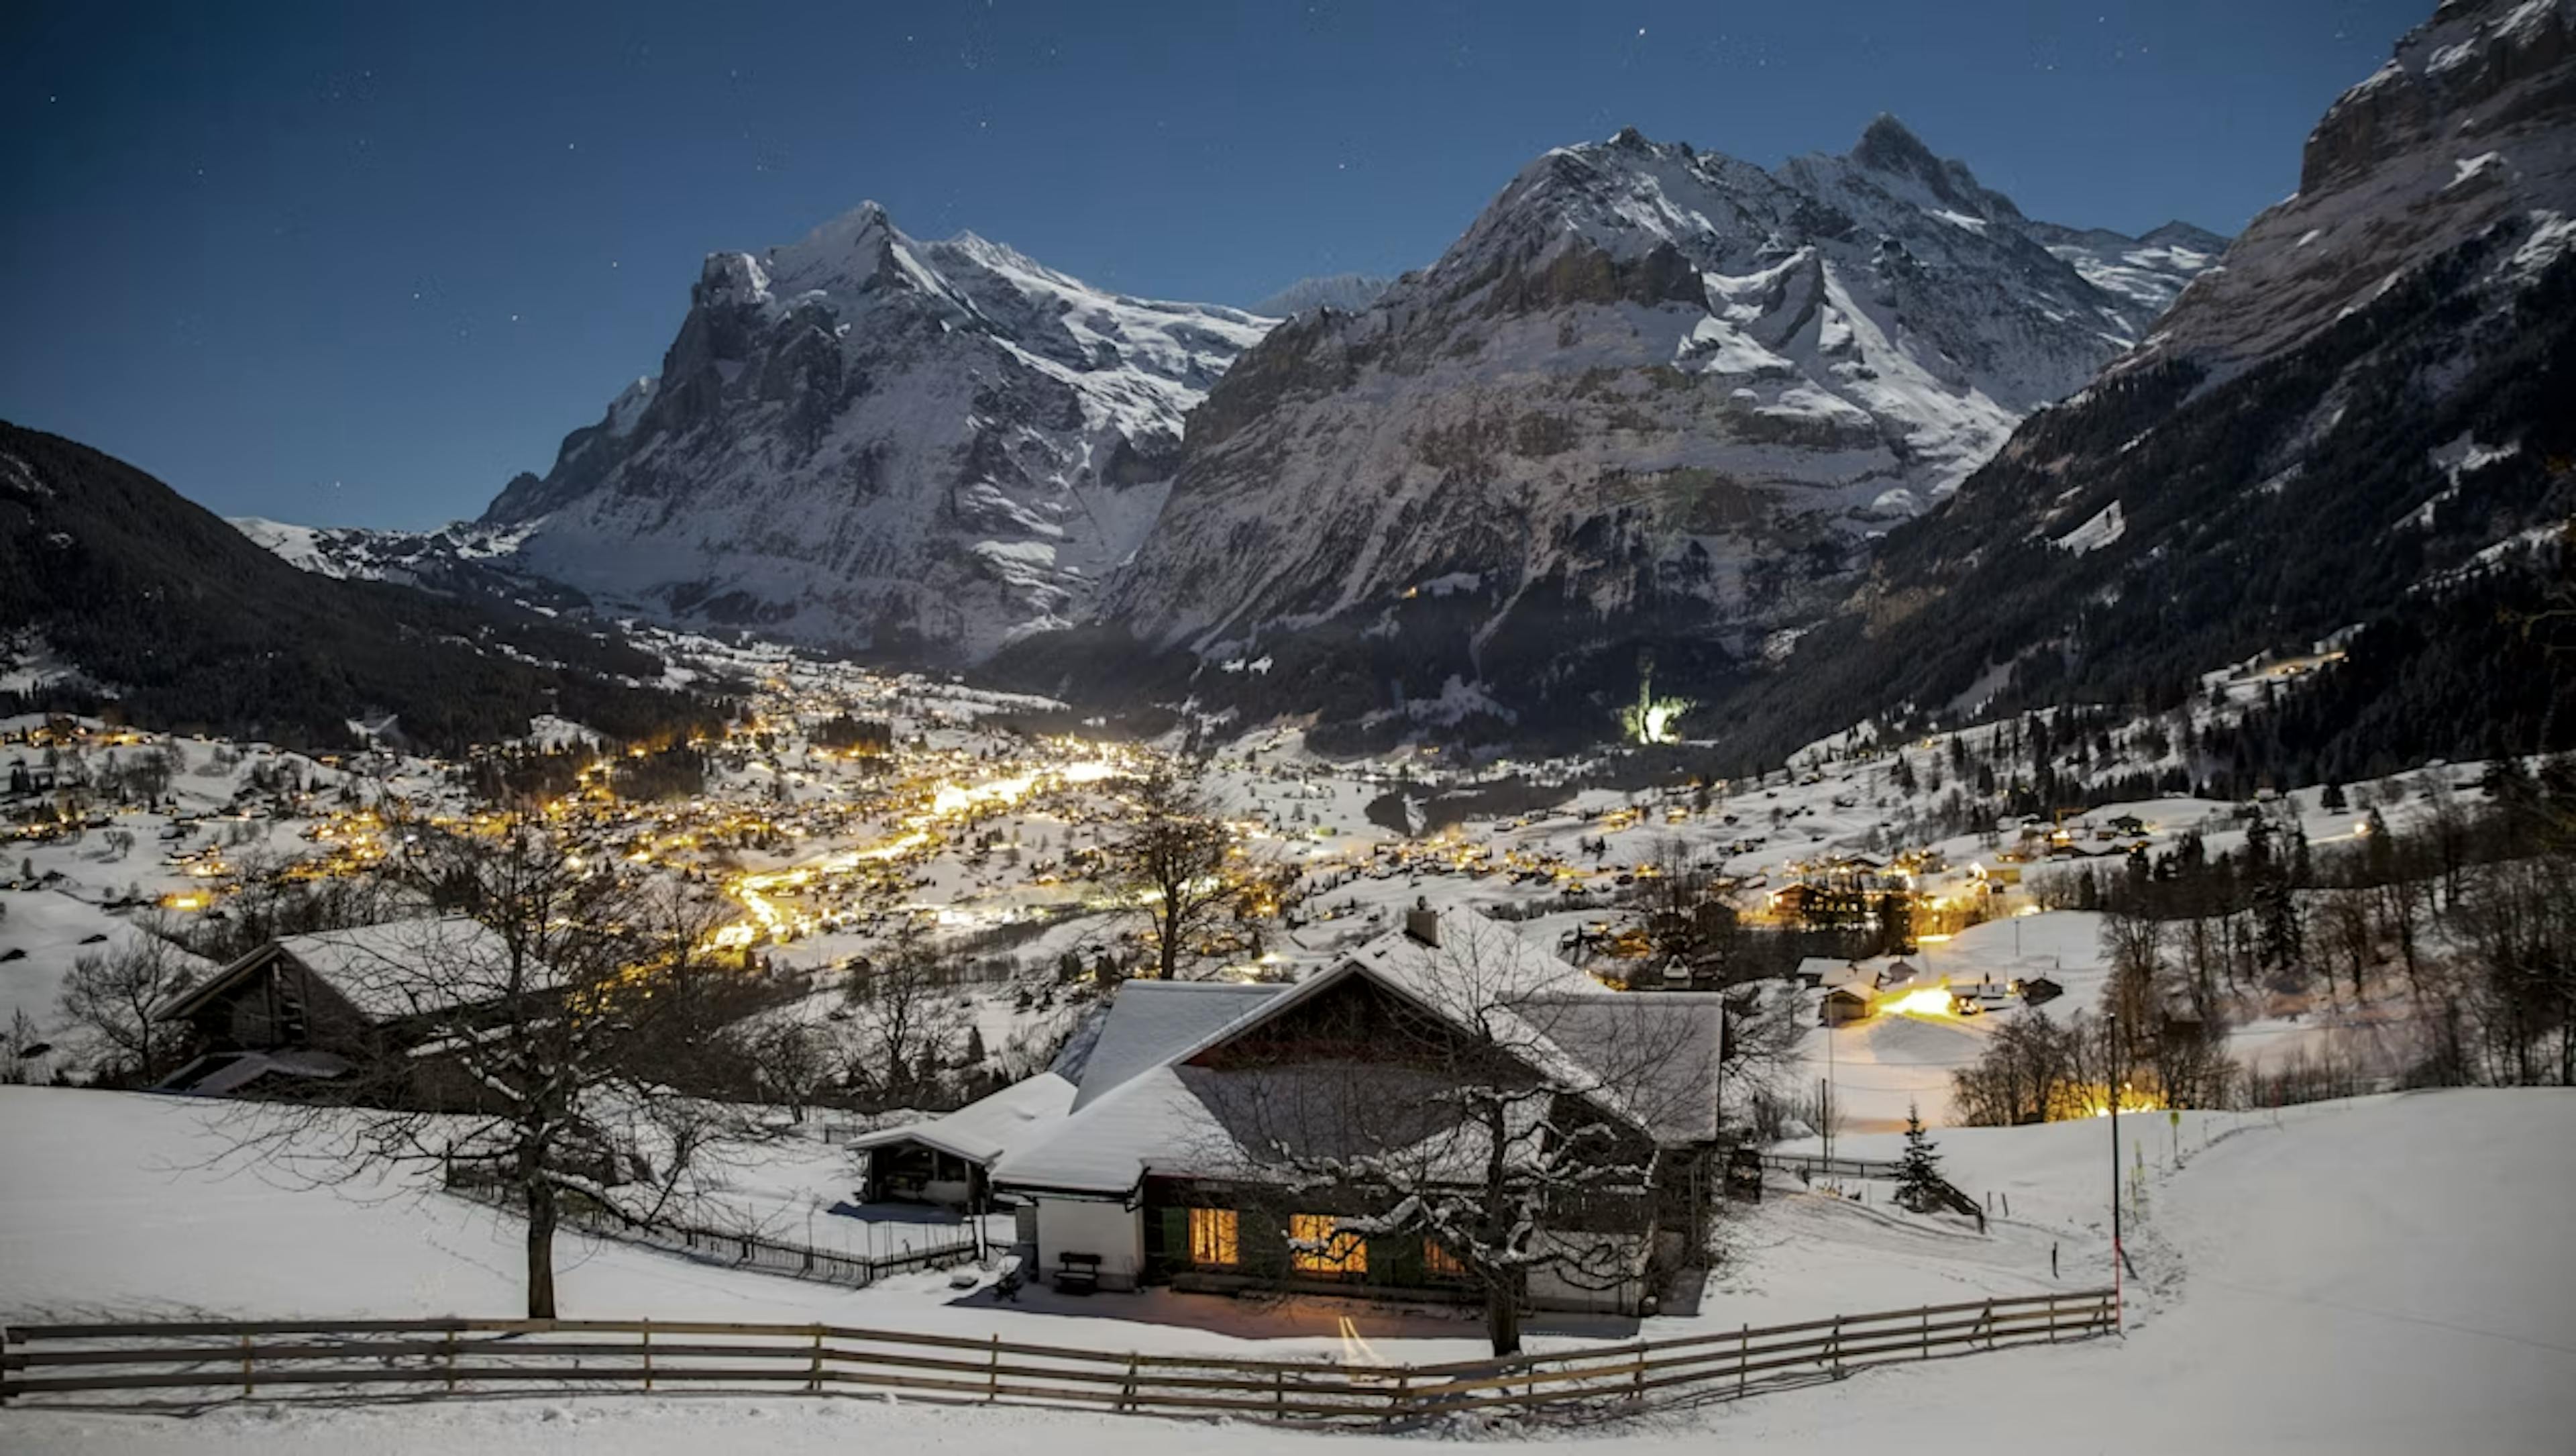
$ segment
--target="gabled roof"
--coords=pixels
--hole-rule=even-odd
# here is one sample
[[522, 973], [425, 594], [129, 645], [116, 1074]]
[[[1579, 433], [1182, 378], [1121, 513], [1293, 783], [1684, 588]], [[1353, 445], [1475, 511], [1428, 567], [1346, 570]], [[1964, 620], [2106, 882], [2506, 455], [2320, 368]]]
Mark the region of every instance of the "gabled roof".
[[[420, 917], [369, 926], [280, 937], [244, 955], [195, 988], [165, 1004], [155, 1015], [164, 1020], [190, 1015], [218, 994], [257, 974], [283, 956], [327, 986], [367, 1020], [382, 1023], [496, 999], [509, 952], [500, 937], [483, 924], [463, 917]], [[539, 966], [527, 979], [531, 990], [549, 984], [553, 974]]]
[[1061, 1120], [1069, 1112], [1076, 1088], [1072, 1082], [1050, 1071], [999, 1090], [969, 1105], [923, 1122], [877, 1130], [850, 1141], [849, 1148], [863, 1150], [914, 1141], [986, 1166]]
[[[995, 1176], [1016, 1186], [1107, 1193], [1127, 1193], [1147, 1171], [1203, 1171], [1208, 1140], [1225, 1134], [1177, 1068], [1356, 977], [1365, 977], [1437, 1017], [1458, 1019], [1442, 1009], [1452, 982], [1470, 972], [1494, 994], [1481, 1013], [1513, 1019], [1513, 1052], [1567, 1085], [1596, 1084], [1586, 1097], [1663, 1143], [1702, 1140], [1716, 1133], [1718, 1063], [1722, 1048], [1723, 1002], [1716, 994], [1616, 992], [1480, 914], [1452, 911], [1440, 916], [1440, 946], [1431, 946], [1399, 930], [1367, 943], [1333, 966], [1289, 987], [1143, 982], [1123, 986], [1067, 1118], [1001, 1159]], [[1602, 1074], [1631, 1052], [1641, 1017], [1671, 1032], [1670, 1045], [1657, 1047], [1656, 1063], [1613, 1091]]]
[[1110, 1013], [1082, 1069], [1079, 1090], [1069, 1109], [1077, 1112], [1142, 1072], [1179, 1058], [1211, 1036], [1263, 1007], [1293, 989], [1285, 984], [1259, 984], [1130, 980], [1117, 988]]

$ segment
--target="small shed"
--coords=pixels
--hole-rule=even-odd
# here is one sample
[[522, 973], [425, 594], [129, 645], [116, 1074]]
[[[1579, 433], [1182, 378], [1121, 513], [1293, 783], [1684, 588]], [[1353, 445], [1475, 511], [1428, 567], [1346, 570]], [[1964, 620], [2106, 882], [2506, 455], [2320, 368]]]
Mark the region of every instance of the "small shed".
[[1823, 999], [1821, 1015], [1822, 1024], [1830, 1028], [1865, 1019], [1870, 1015], [1871, 1000], [1860, 992], [1849, 987], [1836, 987], [1827, 991]]
[[1070, 1109], [1077, 1089], [1071, 1081], [1050, 1071], [1003, 1089], [955, 1111], [925, 1121], [879, 1130], [852, 1140], [848, 1146], [868, 1154], [863, 1196], [866, 1201], [926, 1203], [966, 1211], [981, 1211], [990, 1205], [989, 1171], [1004, 1153], [1063, 1118]]

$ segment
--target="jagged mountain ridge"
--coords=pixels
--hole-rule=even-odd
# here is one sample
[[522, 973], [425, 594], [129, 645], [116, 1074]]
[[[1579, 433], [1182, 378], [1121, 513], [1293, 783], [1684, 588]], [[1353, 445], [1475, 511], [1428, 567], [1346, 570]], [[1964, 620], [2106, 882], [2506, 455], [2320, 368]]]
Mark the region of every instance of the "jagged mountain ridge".
[[795, 640], [937, 661], [978, 659], [1017, 634], [1078, 617], [1108, 569], [1131, 553], [1161, 504], [1188, 409], [1271, 321], [1224, 307], [1142, 301], [1100, 291], [972, 234], [927, 244], [908, 237], [870, 203], [784, 248], [709, 256], [660, 375], [637, 381], [594, 424], [569, 434], [550, 472], [513, 479], [476, 524], [515, 537], [503, 564], [559, 582], [612, 606], [679, 623], [748, 626]]
[[1103, 600], [1108, 637], [1212, 660], [1272, 659], [1260, 684], [1239, 674], [1213, 692], [1368, 713], [1480, 680], [1528, 703], [1566, 688], [1561, 662], [1665, 639], [1717, 666], [1753, 659], [1767, 634], [1813, 610], [1863, 537], [1920, 511], [1985, 460], [2026, 413], [2071, 391], [2144, 333], [2155, 305], [2088, 279], [2081, 264], [2169, 270], [2173, 289], [2208, 257], [2186, 246], [2047, 228], [1884, 116], [1848, 155], [1798, 157], [1776, 171], [1635, 134], [1552, 151], [1526, 167], [1436, 264], [1400, 280], [1365, 311], [1297, 316], [1240, 359], [1191, 419], [1175, 488], [1152, 535]]
[[1344, 273], [1302, 279], [1252, 305], [1250, 310], [1257, 315], [1282, 319], [1318, 308], [1328, 307], [1353, 312], [1370, 305], [1394, 284], [1393, 278], [1355, 273]]
[[2576, 166], [2576, 0], [2453, 0], [2400, 42], [2390, 63], [2337, 100], [2306, 144], [2301, 191], [2256, 219], [2141, 343], [2079, 396], [2034, 418], [1939, 510], [1888, 538], [1869, 578], [1733, 713], [1732, 763], [1753, 763], [1876, 714], [1905, 727], [2058, 702], [2107, 702], [2150, 711], [2177, 706], [2211, 667], [2332, 638], [2351, 655], [2291, 694], [2266, 732], [2298, 744], [2298, 777], [2353, 777], [2428, 755], [2467, 757], [2563, 749], [2576, 733], [2576, 685], [2564, 680], [2568, 634], [2552, 626], [2576, 578]]

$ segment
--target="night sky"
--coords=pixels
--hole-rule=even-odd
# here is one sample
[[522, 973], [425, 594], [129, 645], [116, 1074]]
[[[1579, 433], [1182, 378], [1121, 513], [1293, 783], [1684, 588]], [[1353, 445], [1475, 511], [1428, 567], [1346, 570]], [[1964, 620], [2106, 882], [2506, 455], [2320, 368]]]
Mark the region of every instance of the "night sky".
[[784, 243], [868, 197], [925, 238], [970, 228], [1096, 284], [1152, 296], [1246, 303], [1308, 274], [1399, 271], [1431, 261], [1531, 156], [1626, 126], [1770, 165], [1801, 151], [1841, 151], [1884, 109], [2040, 218], [2139, 231], [2175, 216], [2228, 232], [2295, 187], [2300, 142], [2333, 96], [2371, 71], [2432, 0], [2164, 0], [2075, 6], [2035, 0], [1776, 4], [1076, 4], [730, 5], [115, 5], [16, 2], [0, 9], [0, 417], [74, 437], [134, 461], [216, 510], [315, 523], [419, 527], [477, 513], [512, 472], [546, 469], [564, 432], [592, 421], [627, 380], [658, 369], [705, 252]]

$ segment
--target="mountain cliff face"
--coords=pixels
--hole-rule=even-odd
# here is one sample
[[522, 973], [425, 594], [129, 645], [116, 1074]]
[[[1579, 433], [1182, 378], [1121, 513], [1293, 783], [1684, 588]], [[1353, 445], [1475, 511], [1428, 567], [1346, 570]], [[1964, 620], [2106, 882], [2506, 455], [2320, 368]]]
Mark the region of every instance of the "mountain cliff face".
[[2334, 104], [2307, 143], [2300, 193], [2262, 214], [2181, 296], [2149, 337], [2078, 397], [2033, 418], [1939, 510], [1888, 538], [1866, 581], [1735, 711], [1743, 762], [1788, 749], [1876, 713], [1907, 726], [2060, 701], [2172, 708], [2210, 668], [2331, 638], [2350, 655], [2297, 691], [2263, 730], [2278, 762], [2302, 778], [2360, 775], [2425, 756], [2555, 750], [2576, 735], [2564, 673], [2571, 514], [2576, 502], [2576, 0], [2453, 0], [2398, 45], [2393, 60]]
[[1146, 651], [1269, 665], [1222, 688], [1249, 707], [1380, 715], [1426, 698], [1523, 707], [1568, 694], [1631, 693], [1641, 650], [1692, 677], [1758, 660], [1767, 635], [1815, 612], [1867, 537], [1922, 512], [1983, 462], [2028, 412], [2073, 390], [2141, 336], [2162, 302], [2211, 257], [2206, 234], [2134, 239], [2036, 224], [1956, 162], [1940, 159], [1892, 118], [1880, 118], [1849, 155], [1799, 157], [1776, 171], [1635, 134], [1550, 152], [1523, 170], [1436, 265], [1398, 281], [1365, 310], [1293, 317], [1238, 362], [1191, 418], [1176, 483], [1153, 533], [1104, 598], [1104, 618]]
[[2299, 193], [2255, 218], [2221, 267], [2187, 290], [2126, 370], [2183, 358], [2223, 373], [2292, 348], [2397, 284], [2408, 273], [2536, 207], [2560, 211], [2576, 183], [2576, 150], [2565, 126], [2571, 102], [2569, 6], [2558, 0], [2446, 0], [2429, 23], [2406, 35], [2389, 61], [2333, 104], [2305, 143]]
[[1081, 615], [1108, 569], [1132, 552], [1163, 501], [1179, 450], [1183, 417], [1239, 352], [1261, 338], [1270, 321], [1234, 309], [1141, 301], [1099, 291], [971, 234], [929, 244], [910, 239], [870, 203], [785, 248], [710, 256], [659, 376], [637, 381], [593, 425], [569, 434], [551, 471], [513, 480], [477, 524], [515, 538], [506, 565], [561, 582], [606, 604], [677, 622], [749, 626], [798, 640], [938, 661], [979, 659], [1015, 635]]

